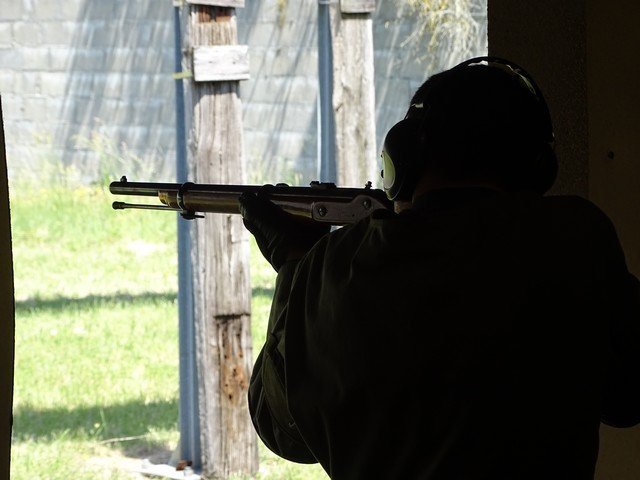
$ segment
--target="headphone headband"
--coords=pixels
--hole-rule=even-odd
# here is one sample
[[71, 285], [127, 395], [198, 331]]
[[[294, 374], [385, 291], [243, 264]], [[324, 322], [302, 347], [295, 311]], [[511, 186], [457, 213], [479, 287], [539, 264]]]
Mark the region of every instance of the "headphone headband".
[[516, 77], [522, 86], [528, 90], [535, 97], [543, 111], [549, 129], [547, 141], [553, 146], [555, 140], [555, 136], [553, 131], [550, 113], [542, 92], [532, 75], [517, 63], [500, 57], [492, 56], [478, 56], [462, 62], [452, 68], [452, 70], [477, 65], [485, 64], [494, 68], [499, 68], [511, 75]]
[[[382, 156], [383, 162], [383, 184], [389, 198], [393, 200], [408, 200], [412, 194], [424, 163], [425, 136], [436, 126], [440, 125], [442, 110], [430, 102], [439, 98], [434, 96], [431, 101], [425, 101], [434, 90], [439, 91], [438, 79], [429, 86], [427, 82], [417, 91], [404, 119], [390, 129], [385, 140]], [[555, 139], [549, 110], [541, 90], [531, 75], [519, 65], [511, 61], [496, 56], [478, 56], [462, 62], [443, 73], [452, 72], [480, 65], [500, 69], [510, 76], [535, 100], [534, 115], [539, 118], [535, 125], [532, 137], [540, 146], [539, 158], [544, 167], [539, 168], [537, 173], [524, 175], [514, 186], [520, 185], [524, 188], [529, 188], [544, 193], [551, 187], [557, 172], [557, 161], [553, 152]], [[421, 96], [421, 89], [426, 87], [427, 96]], [[446, 82], [448, 77], [441, 77], [441, 81]]]

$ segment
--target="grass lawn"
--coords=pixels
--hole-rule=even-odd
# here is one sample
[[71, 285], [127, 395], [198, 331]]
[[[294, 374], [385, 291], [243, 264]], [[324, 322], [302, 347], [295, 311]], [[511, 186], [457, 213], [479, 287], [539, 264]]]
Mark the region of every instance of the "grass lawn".
[[[161, 463], [167, 463], [178, 442], [178, 370], [176, 218], [173, 214], [137, 211], [115, 212], [109, 207], [113, 197], [102, 188], [38, 189], [12, 186], [12, 226], [16, 297], [16, 346], [11, 478], [15, 480], [52, 479], [137, 479], [129, 468], [145, 458]], [[262, 346], [275, 275], [252, 242], [251, 252], [254, 352]], [[278, 458], [261, 445], [261, 464], [258, 479], [285, 479], [318, 480], [327, 478], [320, 467], [297, 465]]]

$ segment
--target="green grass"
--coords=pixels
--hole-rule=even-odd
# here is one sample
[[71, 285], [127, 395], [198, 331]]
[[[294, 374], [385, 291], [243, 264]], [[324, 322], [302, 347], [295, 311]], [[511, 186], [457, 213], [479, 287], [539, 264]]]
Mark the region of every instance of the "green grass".
[[[12, 479], [136, 479], [129, 467], [144, 458], [167, 463], [178, 442], [178, 369], [176, 217], [172, 214], [136, 211], [116, 212], [110, 208], [111, 196], [101, 188], [53, 189], [33, 190], [14, 186], [11, 197], [16, 297], [16, 344], [13, 439], [12, 444]], [[254, 353], [263, 343], [275, 275], [252, 242], [251, 252]], [[321, 467], [296, 465], [276, 457], [260, 444], [260, 479], [327, 479]]]

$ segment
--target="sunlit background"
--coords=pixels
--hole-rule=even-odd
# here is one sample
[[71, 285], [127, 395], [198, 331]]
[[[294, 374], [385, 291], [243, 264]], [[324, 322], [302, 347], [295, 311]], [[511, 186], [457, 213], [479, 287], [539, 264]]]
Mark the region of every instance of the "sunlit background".
[[[0, 0], [0, 79], [11, 195], [16, 307], [16, 345], [12, 479], [93, 479], [140, 478], [134, 471], [144, 461], [167, 463], [176, 450], [178, 439], [178, 356], [176, 219], [173, 214], [154, 212], [114, 212], [106, 185], [124, 174], [137, 181], [174, 181], [176, 156], [173, 6], [171, 2], [152, 0]], [[246, 168], [250, 184], [283, 182], [305, 185], [318, 178], [317, 98], [318, 94], [317, 1], [266, 0], [249, 2], [237, 12], [239, 44], [248, 44], [252, 79], [241, 82]], [[428, 76], [466, 58], [486, 53], [486, 0], [399, 0], [379, 2], [373, 17], [376, 111], [376, 145], [380, 145], [386, 130], [403, 116], [412, 93]], [[263, 341], [275, 275], [252, 243], [253, 337], [256, 352]], [[318, 466], [299, 466], [280, 460], [261, 448], [260, 479], [327, 478]]]

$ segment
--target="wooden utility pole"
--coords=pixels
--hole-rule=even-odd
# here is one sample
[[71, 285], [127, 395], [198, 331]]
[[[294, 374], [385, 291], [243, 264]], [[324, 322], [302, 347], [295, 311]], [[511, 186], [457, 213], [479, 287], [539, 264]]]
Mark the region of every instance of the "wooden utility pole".
[[10, 476], [10, 455], [12, 420], [12, 406], [14, 363], [14, 341], [15, 321], [14, 314], [15, 308], [13, 274], [9, 196], [4, 134], [2, 116], [2, 108], [0, 103], [0, 327], [3, 333], [0, 341], [0, 480], [8, 480]]
[[342, 186], [362, 187], [368, 181], [375, 182], [379, 177], [379, 164], [376, 140], [373, 41], [371, 13], [375, 10], [375, 0], [342, 0], [331, 4], [331, 27], [333, 62], [333, 106], [335, 118], [337, 183]]
[[[250, 476], [257, 472], [258, 464], [257, 441], [251, 422], [246, 399], [253, 360], [250, 323], [250, 306], [251, 296], [248, 260], [248, 236], [238, 215], [208, 215], [193, 223], [191, 239], [195, 328], [195, 342], [201, 462], [202, 474], [208, 478], [227, 478], [235, 472]], [[192, 72], [193, 77], [185, 86], [188, 176], [196, 183], [244, 184], [241, 102], [238, 94], [239, 80], [248, 78], [248, 61], [246, 47], [238, 46], [235, 8], [244, 6], [244, 0], [189, 0], [182, 8], [182, 27], [183, 71]]]

